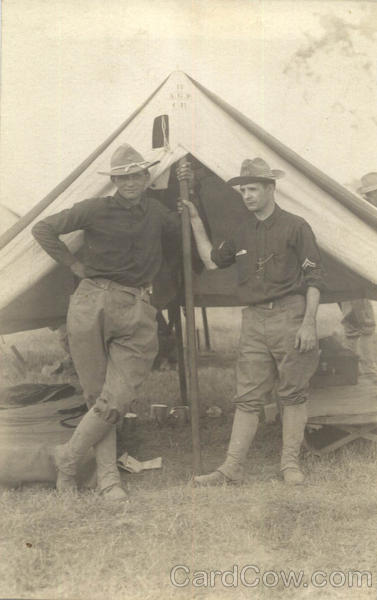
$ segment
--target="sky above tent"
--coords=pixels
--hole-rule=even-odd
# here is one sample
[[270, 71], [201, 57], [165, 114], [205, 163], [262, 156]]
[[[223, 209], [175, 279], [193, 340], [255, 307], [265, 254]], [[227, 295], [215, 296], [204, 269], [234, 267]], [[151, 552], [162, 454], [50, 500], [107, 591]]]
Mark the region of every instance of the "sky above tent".
[[377, 133], [376, 56], [376, 33], [377, 5], [370, 2], [327, 1], [305, 2], [230, 0], [79, 0], [5, 0], [2, 9], [2, 60], [0, 201], [23, 214], [47, 193], [99, 144], [175, 69], [183, 70], [340, 182], [352, 187], [364, 172], [377, 169], [377, 150], [374, 141]]

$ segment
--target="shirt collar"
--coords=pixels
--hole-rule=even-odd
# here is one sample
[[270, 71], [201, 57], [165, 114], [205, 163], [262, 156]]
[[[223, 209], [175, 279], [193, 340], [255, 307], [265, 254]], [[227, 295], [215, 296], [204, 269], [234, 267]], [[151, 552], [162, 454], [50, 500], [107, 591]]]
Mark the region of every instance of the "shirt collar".
[[269, 229], [274, 225], [281, 215], [282, 214], [282, 210], [275, 202], [275, 205], [273, 213], [266, 219], [262, 221], [258, 221], [256, 218], [257, 224], [263, 224], [267, 229]]
[[117, 191], [113, 197], [116, 204], [127, 210], [141, 210], [145, 214], [147, 207], [147, 198], [144, 192], [139, 203], [135, 205], [130, 202], [126, 199]]

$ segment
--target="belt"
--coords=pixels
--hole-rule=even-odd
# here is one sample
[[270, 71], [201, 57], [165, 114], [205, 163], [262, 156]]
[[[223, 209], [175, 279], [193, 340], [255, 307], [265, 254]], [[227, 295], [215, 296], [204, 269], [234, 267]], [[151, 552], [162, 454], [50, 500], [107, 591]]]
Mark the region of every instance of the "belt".
[[268, 309], [273, 309], [276, 304], [276, 301], [269, 301], [271, 302], [262, 303], [254, 305], [252, 306], [255, 306]]
[[281, 306], [293, 303], [300, 299], [305, 298], [300, 294], [295, 294], [286, 296], [273, 300], [274, 301], [265, 302], [249, 305], [254, 308], [261, 308], [270, 310], [280, 305]]
[[121, 289], [134, 294], [137, 295], [145, 295], [143, 294], [151, 295], [153, 291], [152, 287], [152, 283], [146, 286], [135, 287], [127, 286], [120, 284], [116, 282], [111, 282], [111, 283], [116, 285], [112, 285], [109, 287], [118, 287], [118, 285]]
[[152, 284], [147, 284], [143, 286], [128, 286], [112, 280], [101, 278], [96, 277], [91, 279], [94, 283], [105, 289], [117, 289], [131, 293], [135, 295], [145, 295], [143, 294], [151, 295], [153, 291]]

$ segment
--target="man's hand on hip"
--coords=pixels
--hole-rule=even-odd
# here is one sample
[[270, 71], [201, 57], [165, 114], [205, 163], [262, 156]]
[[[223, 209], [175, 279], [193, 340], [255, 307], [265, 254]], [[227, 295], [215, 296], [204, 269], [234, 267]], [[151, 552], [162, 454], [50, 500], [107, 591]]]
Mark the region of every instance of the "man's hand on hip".
[[299, 350], [299, 352], [306, 352], [312, 350], [316, 347], [317, 343], [317, 335], [315, 322], [313, 323], [307, 323], [304, 321], [301, 325], [296, 334], [295, 344], [294, 348]]
[[85, 271], [85, 267], [84, 266], [81, 262], [77, 261], [70, 266], [71, 271], [78, 277], [78, 278], [83, 279], [86, 277]]

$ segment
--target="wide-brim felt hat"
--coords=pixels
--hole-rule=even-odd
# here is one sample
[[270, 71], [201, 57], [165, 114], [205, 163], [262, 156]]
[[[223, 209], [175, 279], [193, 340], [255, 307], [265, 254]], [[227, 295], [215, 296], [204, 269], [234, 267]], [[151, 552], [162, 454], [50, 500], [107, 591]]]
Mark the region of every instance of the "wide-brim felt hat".
[[377, 172], [370, 172], [363, 176], [361, 179], [362, 186], [357, 189], [357, 192], [361, 195], [365, 194], [369, 192], [377, 190]]
[[286, 172], [276, 169], [271, 169], [265, 160], [258, 157], [254, 159], [245, 159], [242, 163], [240, 172], [240, 176], [232, 178], [228, 182], [231, 186], [242, 185], [257, 181], [274, 181], [284, 176]]
[[144, 171], [156, 164], [160, 162], [160, 161], [149, 162], [144, 159], [141, 154], [136, 151], [133, 147], [128, 144], [123, 144], [115, 151], [111, 159], [110, 171], [102, 172], [102, 171], [98, 173], [102, 175], [113, 176], [123, 176]]

